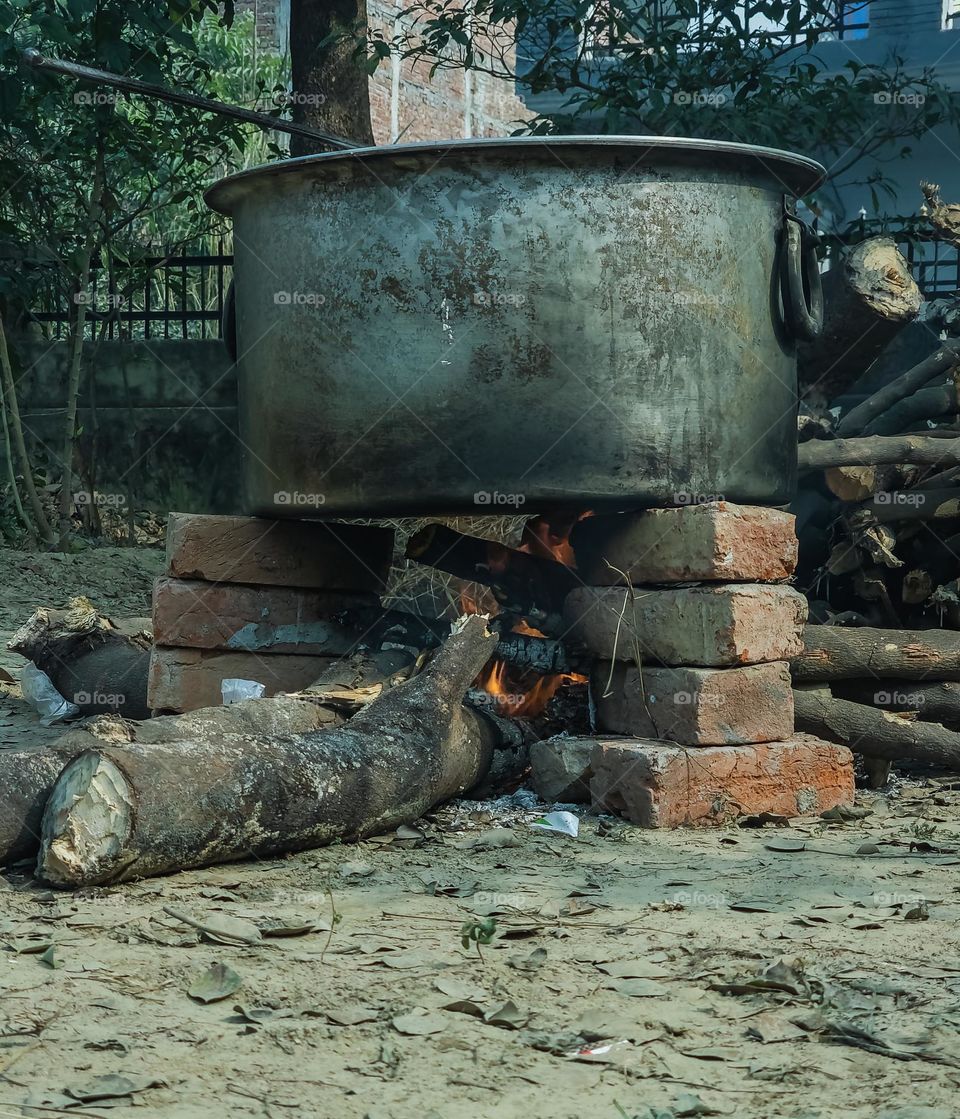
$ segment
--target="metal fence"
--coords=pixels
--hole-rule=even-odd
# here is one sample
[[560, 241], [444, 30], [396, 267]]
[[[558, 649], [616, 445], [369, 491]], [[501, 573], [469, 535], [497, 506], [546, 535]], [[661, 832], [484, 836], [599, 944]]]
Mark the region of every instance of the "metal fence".
[[[196, 251], [187, 248], [143, 258], [130, 267], [115, 266], [112, 285], [108, 271], [98, 258], [93, 263], [89, 290], [74, 294], [73, 301], [86, 303], [85, 339], [203, 339], [221, 337], [221, 315], [225, 296], [232, 274], [233, 256], [225, 251], [223, 243], [219, 242], [215, 253]], [[47, 325], [50, 335], [59, 338], [67, 333], [77, 313], [61, 293], [50, 290], [42, 294], [32, 313], [33, 319]]]

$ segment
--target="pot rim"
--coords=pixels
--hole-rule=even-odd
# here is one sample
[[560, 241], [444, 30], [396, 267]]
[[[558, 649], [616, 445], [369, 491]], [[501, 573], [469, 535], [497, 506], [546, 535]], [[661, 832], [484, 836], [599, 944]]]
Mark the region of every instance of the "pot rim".
[[749, 162], [780, 183], [785, 193], [800, 196], [810, 193], [822, 184], [828, 174], [823, 166], [811, 158], [784, 150], [735, 142], [683, 137], [619, 135], [550, 136], [456, 139], [354, 148], [283, 159], [235, 173], [212, 184], [204, 193], [204, 201], [215, 211], [229, 215], [236, 203], [249, 193], [250, 188], [278, 177], [315, 167], [321, 171], [326, 165], [350, 161], [377, 162], [412, 156], [436, 157], [433, 167], [448, 155], [494, 155], [504, 151], [514, 153], [524, 149], [547, 151], [553, 147], [590, 150], [600, 148], [629, 149], [644, 148], [655, 153], [656, 162], [694, 163], [701, 155], [719, 157], [716, 165], [736, 168]]

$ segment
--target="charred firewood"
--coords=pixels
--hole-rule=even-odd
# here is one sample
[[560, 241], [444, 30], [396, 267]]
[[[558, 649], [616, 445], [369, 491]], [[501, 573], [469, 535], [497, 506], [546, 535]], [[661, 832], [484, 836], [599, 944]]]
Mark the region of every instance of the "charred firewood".
[[410, 538], [406, 551], [407, 557], [462, 579], [490, 587], [503, 612], [513, 617], [526, 619], [530, 625], [549, 634], [563, 631], [559, 616], [567, 593], [580, 582], [573, 570], [561, 563], [514, 549], [503, 544], [462, 534], [441, 524], [431, 524]]

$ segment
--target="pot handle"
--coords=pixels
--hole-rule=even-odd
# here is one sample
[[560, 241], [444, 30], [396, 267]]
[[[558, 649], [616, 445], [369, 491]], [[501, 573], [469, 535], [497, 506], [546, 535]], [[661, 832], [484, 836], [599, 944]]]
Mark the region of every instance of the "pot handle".
[[822, 286], [816, 249], [820, 240], [814, 231], [796, 215], [788, 211], [785, 214], [784, 237], [781, 256], [781, 292], [785, 323], [797, 340], [812, 341], [819, 337], [823, 326], [824, 314]]
[[232, 363], [236, 364], [238, 355], [238, 349], [236, 331], [236, 305], [234, 281], [231, 279], [226, 292], [221, 313], [221, 333], [224, 344]]

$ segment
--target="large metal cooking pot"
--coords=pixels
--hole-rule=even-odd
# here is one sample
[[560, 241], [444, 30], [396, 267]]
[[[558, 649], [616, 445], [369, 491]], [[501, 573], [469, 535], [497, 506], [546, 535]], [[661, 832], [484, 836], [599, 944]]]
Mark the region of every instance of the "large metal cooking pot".
[[703, 500], [714, 495], [741, 502], [784, 503], [795, 482], [796, 335], [817, 332], [819, 277], [804, 229], [790, 210], [794, 197], [813, 190], [824, 173], [818, 163], [789, 153], [744, 145], [674, 138], [573, 137], [481, 140], [353, 150], [284, 161], [231, 176], [208, 190], [207, 202], [234, 220], [236, 346], [249, 511], [274, 516], [538, 511], [570, 506], [598, 509]]

